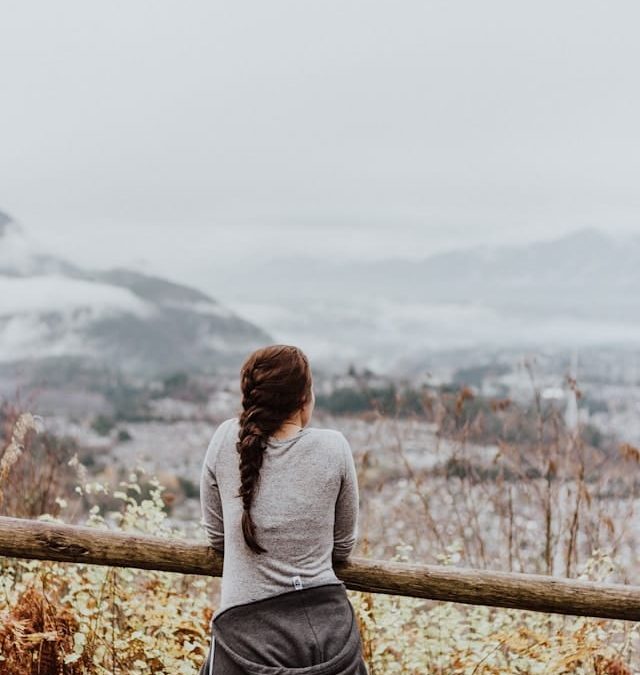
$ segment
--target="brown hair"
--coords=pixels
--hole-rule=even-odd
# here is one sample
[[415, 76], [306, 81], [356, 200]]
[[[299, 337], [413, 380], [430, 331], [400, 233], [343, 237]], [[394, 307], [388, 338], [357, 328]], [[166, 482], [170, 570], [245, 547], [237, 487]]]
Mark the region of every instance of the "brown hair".
[[242, 531], [246, 543], [256, 554], [267, 551], [257, 543], [255, 527], [250, 510], [260, 473], [267, 441], [293, 413], [302, 408], [311, 395], [311, 372], [306, 355], [297, 347], [277, 344], [258, 349], [248, 356], [241, 368], [242, 412], [239, 417], [240, 429], [236, 448], [240, 456], [240, 488], [238, 496], [243, 499]]

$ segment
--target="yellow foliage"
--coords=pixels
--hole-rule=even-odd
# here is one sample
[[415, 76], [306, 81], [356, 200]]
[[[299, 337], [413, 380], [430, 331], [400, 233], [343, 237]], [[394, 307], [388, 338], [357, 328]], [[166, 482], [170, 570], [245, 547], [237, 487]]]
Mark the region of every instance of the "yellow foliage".
[[[168, 674], [197, 675], [209, 647], [209, 627], [218, 581], [207, 578], [151, 571], [90, 565], [3, 559], [0, 568], [0, 649], [1, 673], [8, 675], [24, 675], [33, 671], [43, 675], [110, 674], [120, 673], [130, 675]], [[168, 526], [161, 495], [163, 488], [156, 482], [148, 499], [140, 499], [137, 478], [121, 486], [122, 509], [117, 518], [119, 529], [171, 537], [185, 534]], [[94, 506], [86, 524], [98, 528], [108, 527], [104, 518]], [[109, 488], [94, 483], [83, 486], [85, 494], [97, 494]], [[30, 612], [21, 622], [18, 617], [28, 605]]]

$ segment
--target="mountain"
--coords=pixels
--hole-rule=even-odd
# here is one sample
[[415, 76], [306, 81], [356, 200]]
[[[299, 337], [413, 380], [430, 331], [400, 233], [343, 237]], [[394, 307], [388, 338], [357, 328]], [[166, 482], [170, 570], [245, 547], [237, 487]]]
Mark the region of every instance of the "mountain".
[[628, 312], [638, 308], [638, 292], [640, 288], [640, 240], [631, 238], [623, 242], [616, 241], [593, 229], [585, 229], [553, 241], [509, 247], [474, 249], [435, 256], [422, 265], [417, 275], [428, 297], [437, 301], [478, 302], [503, 310], [533, 315], [561, 313], [586, 318], [606, 318], [617, 320], [628, 318]]
[[126, 269], [88, 270], [51, 255], [30, 239], [25, 230], [5, 213], [0, 212], [0, 362], [5, 370], [12, 364], [23, 364], [77, 361], [86, 364], [124, 370], [131, 374], [152, 375], [180, 370], [211, 372], [220, 367], [239, 364], [241, 358], [256, 347], [273, 341], [269, 334], [201, 291], [161, 278]]
[[22, 226], [5, 213], [0, 210], [0, 276], [18, 276], [41, 275], [51, 273], [58, 273], [70, 276], [80, 271], [72, 264], [50, 255], [36, 242], [32, 240]]
[[[376, 261], [322, 261], [312, 258], [289, 258], [269, 261], [261, 266], [253, 266], [253, 277], [245, 275], [246, 289], [238, 285], [244, 280], [234, 280], [239, 298], [250, 293], [254, 301], [277, 297], [308, 300], [333, 299], [342, 302], [346, 295], [367, 300], [373, 297], [400, 303], [450, 303], [488, 307], [502, 311], [533, 316], [559, 314], [584, 318], [603, 318], [614, 320], [640, 319], [640, 237], [630, 237], [622, 241], [613, 240], [595, 229], [583, 229], [556, 240], [512, 246], [467, 248], [416, 259], [389, 258]], [[277, 276], [271, 272], [275, 266], [281, 271]]]
[[352, 360], [380, 372], [390, 371], [398, 360], [420, 363], [425, 354], [454, 350], [488, 350], [554, 348], [564, 350], [587, 346], [632, 346], [640, 343], [640, 236], [618, 241], [590, 228], [554, 240], [509, 246], [467, 248], [421, 258], [348, 261], [338, 259], [340, 241], [335, 241], [336, 257], [328, 260], [309, 257], [274, 258], [251, 266], [242, 277], [217, 271], [216, 283], [230, 288], [226, 301], [239, 312], [277, 334], [283, 334], [306, 348], [315, 361], [327, 369], [340, 367]]

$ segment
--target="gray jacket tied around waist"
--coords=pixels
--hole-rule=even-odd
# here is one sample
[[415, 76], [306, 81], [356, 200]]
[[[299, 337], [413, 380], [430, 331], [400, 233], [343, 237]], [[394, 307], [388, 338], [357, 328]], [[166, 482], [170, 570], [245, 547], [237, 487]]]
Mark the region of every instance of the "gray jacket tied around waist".
[[367, 669], [362, 656], [362, 645], [357, 621], [343, 583], [322, 585], [288, 592], [253, 602], [231, 607], [214, 616], [212, 649], [199, 675], [367, 675]]

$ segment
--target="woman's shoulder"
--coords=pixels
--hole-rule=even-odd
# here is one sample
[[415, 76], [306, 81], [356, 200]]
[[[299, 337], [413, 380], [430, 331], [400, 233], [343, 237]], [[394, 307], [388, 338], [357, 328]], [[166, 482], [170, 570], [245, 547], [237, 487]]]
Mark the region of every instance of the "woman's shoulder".
[[351, 448], [344, 434], [337, 429], [329, 428], [318, 428], [314, 427], [309, 429], [307, 448], [316, 462], [326, 468], [333, 467], [333, 472], [337, 475], [344, 475], [348, 466], [348, 456], [351, 455]]
[[345, 436], [340, 430], [332, 428], [308, 427], [309, 431], [307, 438], [313, 444], [317, 444], [322, 445], [324, 449], [331, 448], [338, 454], [343, 454], [347, 451], [351, 451], [349, 442]]
[[218, 424], [215, 428], [209, 441], [206, 454], [206, 460], [211, 466], [215, 465], [218, 456], [221, 450], [227, 443], [232, 434], [236, 435], [239, 422], [237, 417], [226, 419]]
[[240, 428], [239, 427], [239, 421], [238, 417], [232, 417], [226, 419], [218, 424], [214, 432], [212, 437], [212, 441], [215, 439], [221, 439], [233, 430]]

